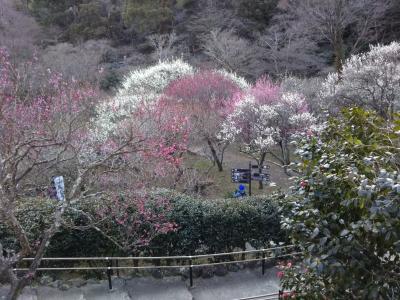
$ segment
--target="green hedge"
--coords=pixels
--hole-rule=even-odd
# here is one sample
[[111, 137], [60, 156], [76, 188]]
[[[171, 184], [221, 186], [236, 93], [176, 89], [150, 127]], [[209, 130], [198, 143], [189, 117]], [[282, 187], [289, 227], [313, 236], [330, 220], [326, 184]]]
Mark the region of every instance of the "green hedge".
[[[272, 240], [279, 241], [282, 236], [278, 211], [273, 199], [267, 198], [252, 198], [207, 200], [188, 196], [168, 191], [163, 191], [156, 193], [170, 199], [173, 208], [167, 215], [168, 219], [175, 222], [178, 226], [178, 231], [162, 235], [154, 239], [148, 247], [141, 249], [148, 255], [188, 255], [198, 253], [210, 253], [230, 251], [236, 248], [244, 248], [246, 242], [250, 242], [254, 247], [260, 247]], [[47, 256], [90, 256], [113, 255], [132, 255], [132, 253], [123, 253], [99, 233], [94, 230], [79, 231], [64, 227], [56, 235], [52, 240], [48, 248]], [[21, 221], [23, 226], [33, 240], [45, 229], [54, 210], [54, 200], [46, 199], [28, 199], [18, 204], [17, 218]], [[12, 235], [4, 225], [0, 223], [0, 242], [11, 248], [18, 248]], [[77, 213], [68, 212], [66, 216], [69, 224], [84, 225], [84, 219]], [[83, 210], [94, 209], [93, 203], [82, 203], [79, 208]], [[96, 205], [102, 205], [99, 200]]]
[[155, 239], [150, 246], [152, 249], [160, 254], [171, 255], [188, 255], [198, 253], [212, 253], [230, 251], [236, 248], [240, 248], [244, 249], [246, 242], [250, 242], [254, 247], [260, 247], [272, 240], [279, 241], [282, 236], [280, 228], [280, 219], [274, 199], [265, 197], [250, 197], [239, 199], [227, 199], [207, 200], [200, 198], [195, 198], [181, 194], [166, 191], [165, 195], [170, 198], [173, 206], [169, 218], [178, 224], [178, 231], [161, 236]]
[[[46, 256], [58, 256], [62, 257], [69, 256], [92, 256], [111, 254], [116, 251], [115, 247], [98, 232], [92, 229], [83, 231], [71, 229], [63, 225], [50, 242], [50, 244], [47, 250]], [[57, 204], [56, 200], [45, 198], [26, 198], [17, 202], [16, 209], [16, 216], [26, 232], [31, 242], [33, 242], [40, 237], [44, 230], [48, 228]], [[5, 249], [18, 249], [19, 246], [15, 238], [10, 230], [5, 224], [0, 221], [0, 243], [2, 243]], [[65, 219], [69, 225], [85, 225], [84, 221], [81, 215], [72, 211], [68, 211], [65, 215]], [[84, 210], [92, 209], [96, 208], [89, 203], [83, 203], [75, 207]]]

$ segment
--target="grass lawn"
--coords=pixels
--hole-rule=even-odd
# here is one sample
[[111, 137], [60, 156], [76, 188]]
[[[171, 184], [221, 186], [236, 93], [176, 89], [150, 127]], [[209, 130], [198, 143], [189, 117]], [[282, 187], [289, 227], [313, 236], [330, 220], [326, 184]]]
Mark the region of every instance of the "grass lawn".
[[[223, 166], [224, 164], [224, 170], [220, 173], [217, 167], [212, 164], [211, 160], [200, 154], [189, 153], [185, 156], [184, 163], [186, 167], [195, 169], [208, 181], [214, 183], [205, 189], [204, 196], [208, 198], [225, 198], [232, 194], [239, 185], [231, 182], [231, 168], [248, 168], [249, 162], [250, 161], [249, 157], [241, 153], [232, 146], [226, 150]], [[279, 189], [286, 190], [291, 186], [291, 183], [288, 176], [284, 173], [283, 168], [276, 165], [267, 163], [270, 167], [269, 171], [271, 180], [277, 185], [274, 187], [266, 187], [260, 191], [258, 182], [254, 181], [252, 183], [252, 195], [260, 195], [270, 193]], [[248, 184], [245, 184], [247, 194], [248, 192]], [[271, 156], [266, 158], [272, 160]]]

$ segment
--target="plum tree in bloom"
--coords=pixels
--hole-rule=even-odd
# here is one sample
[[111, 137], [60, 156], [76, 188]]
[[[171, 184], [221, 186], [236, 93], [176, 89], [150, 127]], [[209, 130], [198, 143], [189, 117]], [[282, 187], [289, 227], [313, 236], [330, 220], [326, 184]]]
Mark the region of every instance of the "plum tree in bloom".
[[[49, 241], [60, 225], [62, 215], [66, 208], [67, 201], [60, 204], [54, 214], [54, 220], [49, 227], [45, 230], [37, 243], [32, 241], [15, 215], [16, 203], [30, 192], [30, 186], [35, 185], [35, 179], [41, 175], [51, 173], [63, 164], [74, 160], [84, 136], [80, 121], [86, 112], [94, 93], [90, 88], [84, 88], [76, 89], [73, 83], [64, 82], [59, 74], [50, 74], [45, 94], [39, 95], [32, 98], [21, 97], [19, 80], [23, 75], [10, 63], [8, 52], [4, 49], [0, 49], [0, 214], [0, 221], [12, 230], [19, 245], [20, 249], [13, 253], [5, 256], [3, 251], [0, 252], [0, 277], [5, 277], [10, 281], [11, 287], [8, 298], [16, 299], [19, 293], [35, 273]], [[28, 255], [33, 255], [34, 259], [29, 268], [29, 272], [23, 275], [17, 274], [12, 271], [12, 266]], [[83, 174], [79, 174], [69, 190], [68, 200], [77, 198], [80, 191]], [[5, 250], [0, 244], [0, 250]]]
[[213, 161], [217, 166], [219, 171], [223, 171], [223, 160], [224, 152], [228, 144], [226, 140], [222, 140], [218, 138], [218, 134], [221, 129], [221, 124], [229, 114], [233, 111], [234, 103], [234, 95], [241, 91], [241, 87], [229, 77], [217, 71], [200, 71], [194, 74], [186, 76], [172, 82], [165, 90], [163, 96], [165, 100], [173, 107], [179, 107], [184, 115], [188, 118], [190, 125], [190, 136], [193, 141], [199, 141], [207, 145]]
[[[23, 288], [30, 282], [38, 267], [50, 241], [62, 223], [64, 212], [73, 208], [74, 204], [86, 199], [95, 199], [101, 195], [109, 195], [131, 187], [133, 182], [128, 180], [134, 173], [128, 159], [133, 156], [144, 159], [150, 156], [160, 157], [157, 162], [165, 161], [170, 164], [178, 164], [176, 156], [182, 146], [174, 143], [174, 137], [179, 135], [182, 122], [178, 118], [172, 123], [169, 117], [167, 122], [156, 122], [160, 131], [167, 129], [168, 135], [154, 135], [149, 139], [143, 130], [138, 132], [136, 123], [129, 122], [121, 123], [112, 136], [106, 140], [98, 141], [92, 138], [92, 129], [94, 125], [89, 117], [96, 98], [96, 92], [83, 84], [66, 80], [59, 74], [49, 72], [47, 81], [39, 94], [22, 93], [19, 79], [24, 76], [10, 63], [7, 51], [0, 48], [0, 221], [13, 232], [19, 248], [13, 249], [4, 249], [0, 241], [0, 276], [10, 282], [11, 286], [7, 299], [16, 299]], [[27, 197], [46, 187], [49, 181], [45, 174], [59, 176], [61, 171], [65, 176], [66, 192], [64, 201], [59, 202], [47, 227], [40, 236], [33, 240], [16, 216], [17, 202], [22, 201], [35, 201]], [[18, 274], [13, 271], [13, 266], [27, 256], [34, 256], [26, 274]], [[139, 209], [142, 198], [130, 198], [131, 206], [136, 206], [140, 215], [147, 212]], [[158, 110], [160, 119], [166, 110], [157, 104], [151, 111], [152, 117]], [[117, 174], [126, 179], [125, 183], [117, 186], [112, 182]], [[154, 229], [165, 231], [164, 221]], [[142, 222], [149, 222], [145, 217]], [[27, 82], [25, 88], [31, 85]], [[156, 219], [160, 215], [153, 215]]]
[[[94, 213], [94, 215], [86, 214], [87, 219], [98, 221], [94, 227], [117, 246], [122, 251], [126, 253], [136, 253], [140, 247], [147, 246], [155, 236], [177, 230], [177, 225], [173, 222], [169, 221], [166, 216], [171, 209], [170, 203], [168, 199], [162, 196], [149, 194], [144, 190], [139, 188], [135, 193], [131, 191], [123, 194], [113, 195], [106, 200], [102, 204]], [[108, 223], [106, 220], [112, 220]]]
[[[282, 93], [280, 87], [266, 78], [262, 78], [257, 81], [255, 85], [247, 91], [236, 95], [238, 99], [233, 113], [229, 115], [223, 125], [220, 134], [221, 138], [238, 142], [240, 146], [240, 150], [250, 156], [257, 161], [259, 165], [263, 164], [266, 158], [267, 154], [270, 154], [282, 164], [285, 168], [290, 164], [289, 145], [290, 139], [297, 133], [307, 128], [311, 125], [315, 123], [315, 118], [308, 112], [305, 100], [300, 94], [292, 93]], [[273, 150], [274, 145], [278, 145], [280, 149], [280, 154], [276, 154]]]
[[250, 85], [245, 78], [240, 76], [233, 72], [230, 72], [224, 69], [217, 69], [216, 72], [222, 75], [226, 78], [229, 79], [235, 83], [240, 89], [245, 90], [249, 88], [250, 86]]
[[330, 74], [326, 80], [322, 92], [322, 96], [334, 105], [333, 110], [337, 105], [342, 106], [359, 106], [375, 110], [383, 117], [389, 118], [393, 113], [399, 109], [400, 84], [400, 44], [397, 42], [393, 42], [389, 45], [383, 46], [379, 45], [371, 47], [370, 51], [362, 54], [352, 56], [344, 63], [342, 72], [340, 76], [336, 73]]
[[157, 100], [167, 86], [173, 81], [189, 74], [194, 74], [194, 68], [188, 64], [180, 60], [168, 61], [160, 62], [153, 66], [132, 71], [126, 78], [122, 85], [121, 89], [117, 93], [110, 101], [104, 103], [97, 108], [97, 124], [96, 137], [106, 139], [119, 125], [121, 120], [129, 119], [137, 108], [144, 103], [150, 103]]

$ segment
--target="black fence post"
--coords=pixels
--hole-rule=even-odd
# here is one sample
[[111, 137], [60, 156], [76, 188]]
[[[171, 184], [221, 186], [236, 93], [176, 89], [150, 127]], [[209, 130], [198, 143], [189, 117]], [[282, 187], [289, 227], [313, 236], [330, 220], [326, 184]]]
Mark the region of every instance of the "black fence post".
[[189, 271], [190, 283], [190, 287], [193, 287], [193, 272], [192, 263], [192, 259], [190, 256], [189, 262], [190, 266], [189, 264]]
[[109, 290], [112, 290], [112, 280], [111, 276], [112, 272], [112, 260], [109, 260], [108, 256], [106, 259], [108, 261], [107, 274], [108, 280]]
[[117, 277], [120, 277], [119, 266], [119, 261], [117, 258], [115, 261], [116, 269]]
[[266, 274], [265, 273], [265, 253], [263, 249], [262, 256], [262, 275]]
[[283, 291], [281, 290], [279, 290], [278, 297], [279, 300], [283, 298]]

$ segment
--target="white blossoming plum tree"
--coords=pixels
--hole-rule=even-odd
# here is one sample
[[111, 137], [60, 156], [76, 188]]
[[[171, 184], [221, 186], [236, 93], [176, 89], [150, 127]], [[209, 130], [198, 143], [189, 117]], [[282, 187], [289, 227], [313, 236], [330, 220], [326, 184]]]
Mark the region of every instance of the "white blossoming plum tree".
[[[240, 151], [244, 152], [257, 161], [259, 165], [263, 164], [266, 158], [267, 154], [271, 154], [286, 170], [290, 162], [290, 157], [289, 144], [290, 140], [297, 132], [309, 129], [316, 121], [314, 117], [308, 112], [307, 105], [303, 96], [296, 93], [282, 93], [280, 86], [275, 84], [267, 78], [262, 78], [257, 81], [255, 85], [243, 93], [236, 95], [236, 106], [233, 112], [227, 118], [220, 133], [221, 138], [238, 142], [240, 146]], [[280, 149], [280, 154], [276, 154], [273, 150], [274, 145], [278, 145]]]
[[108, 135], [112, 133], [119, 125], [121, 121], [129, 119], [139, 106], [146, 104], [150, 105], [158, 99], [168, 85], [175, 80], [189, 74], [193, 74], [195, 70], [192, 66], [180, 60], [168, 61], [161, 62], [153, 66], [145, 68], [141, 68], [133, 71], [127, 76], [122, 84], [122, 86], [114, 97], [97, 108], [96, 125], [96, 137], [106, 139]]
[[342, 71], [340, 75], [336, 73], [330, 74], [323, 85], [322, 96], [331, 103], [331, 110], [338, 107], [349, 106], [359, 106], [375, 110], [383, 117], [387, 118], [399, 109], [400, 85], [400, 45], [397, 41], [383, 47], [382, 45], [372, 46], [369, 52], [352, 56], [344, 63]]

